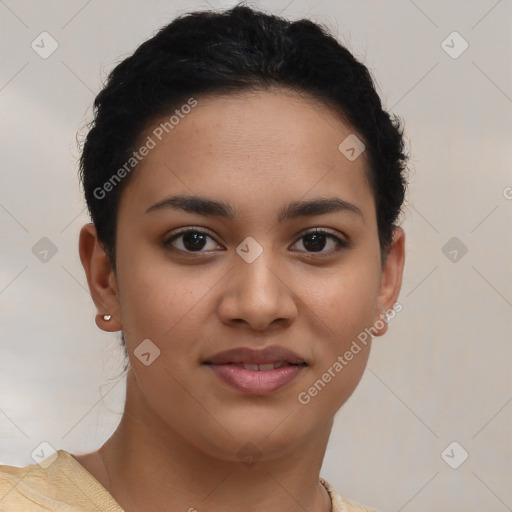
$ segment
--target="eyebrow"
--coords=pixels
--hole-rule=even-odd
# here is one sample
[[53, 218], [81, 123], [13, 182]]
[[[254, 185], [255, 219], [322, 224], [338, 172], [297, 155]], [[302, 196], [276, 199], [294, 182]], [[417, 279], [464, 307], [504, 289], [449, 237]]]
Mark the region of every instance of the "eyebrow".
[[[230, 220], [235, 220], [235, 210], [230, 203], [197, 196], [175, 195], [162, 199], [147, 209], [145, 213], [170, 209], [173, 210], [180, 210], [204, 216], [214, 216], [226, 218]], [[278, 223], [291, 219], [301, 217], [319, 215], [335, 212], [349, 212], [357, 214], [364, 220], [364, 216], [360, 208], [353, 204], [336, 197], [321, 198], [305, 201], [295, 201], [288, 204], [281, 208], [278, 213]]]

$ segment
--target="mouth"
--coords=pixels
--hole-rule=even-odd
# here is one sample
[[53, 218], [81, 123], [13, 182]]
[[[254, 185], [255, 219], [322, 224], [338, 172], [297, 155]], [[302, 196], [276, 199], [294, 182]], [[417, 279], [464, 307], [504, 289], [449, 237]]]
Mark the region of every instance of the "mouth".
[[[235, 366], [242, 369], [249, 371], [270, 371], [274, 370], [288, 366], [296, 366], [303, 367], [307, 366], [307, 363], [291, 363], [282, 359], [281, 361], [277, 361], [268, 363], [259, 363], [261, 364], [246, 362], [240, 362], [242, 363], [235, 362], [221, 363], [222, 365], [231, 366]], [[211, 365], [220, 365], [210, 362], [206, 362], [202, 364]]]
[[212, 374], [231, 389], [245, 394], [261, 396], [273, 393], [293, 383], [305, 370], [309, 365], [305, 360], [290, 350], [279, 346], [270, 346], [263, 349], [257, 350], [246, 347], [236, 348], [219, 353], [205, 361], [201, 363], [210, 370]]
[[239, 365], [247, 370], [258, 371], [267, 371], [283, 367], [289, 365], [307, 365], [307, 361], [289, 349], [276, 345], [275, 345], [256, 350], [248, 347], [240, 347], [234, 348], [218, 353], [203, 361], [204, 364], [215, 365]]
[[228, 385], [230, 389], [245, 394], [258, 396], [271, 394], [278, 391], [294, 382], [305, 370], [307, 364], [286, 364], [282, 365], [282, 361], [278, 361], [275, 368], [273, 363], [259, 364], [246, 364], [242, 363], [234, 364], [227, 363], [223, 364], [204, 364], [219, 381], [224, 385]]

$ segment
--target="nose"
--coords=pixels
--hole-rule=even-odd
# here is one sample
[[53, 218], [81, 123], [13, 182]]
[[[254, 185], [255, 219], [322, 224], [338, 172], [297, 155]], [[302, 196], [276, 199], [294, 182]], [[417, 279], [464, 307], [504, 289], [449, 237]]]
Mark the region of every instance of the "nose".
[[236, 254], [234, 262], [235, 268], [229, 273], [218, 309], [218, 314], [223, 323], [233, 326], [243, 324], [257, 331], [264, 331], [278, 327], [284, 328], [290, 325], [297, 316], [297, 307], [294, 292], [291, 288], [283, 268], [270, 256], [270, 250], [264, 250], [262, 254], [250, 264]]

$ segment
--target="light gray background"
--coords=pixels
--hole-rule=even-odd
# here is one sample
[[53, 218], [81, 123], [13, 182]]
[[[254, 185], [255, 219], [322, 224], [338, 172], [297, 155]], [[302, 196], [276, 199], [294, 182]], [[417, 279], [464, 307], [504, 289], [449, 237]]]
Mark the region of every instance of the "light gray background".
[[[409, 193], [403, 223], [407, 236], [406, 268], [400, 302], [404, 305], [386, 336], [375, 340], [367, 372], [353, 396], [337, 416], [321, 474], [342, 494], [385, 511], [512, 511], [512, 411], [511, 360], [512, 274], [510, 270], [512, 209], [511, 141], [512, 131], [512, 0], [450, 1], [334, 1], [278, 0], [254, 4], [291, 18], [307, 16], [327, 24], [374, 73], [385, 105], [403, 117], [412, 155]], [[0, 300], [1, 312], [0, 383], [0, 463], [22, 466], [33, 462], [29, 454], [43, 441], [76, 454], [98, 448], [111, 434], [120, 419], [125, 395], [118, 336], [100, 332], [94, 324], [95, 312], [77, 252], [78, 229], [88, 221], [78, 183], [76, 133], [90, 118], [93, 99], [111, 68], [175, 15], [209, 5], [199, 1], [28, 1], [0, 0], [1, 69], [0, 74], [0, 215], [1, 237]], [[48, 59], [42, 59], [30, 46], [43, 30], [49, 32], [60, 46]], [[440, 457], [444, 449], [456, 440], [470, 455], [458, 469], [453, 469]], [[470, 47], [455, 60], [440, 45], [451, 32], [458, 31]], [[59, 251], [44, 264], [31, 251], [42, 237], [48, 237]], [[454, 262], [441, 249], [454, 236], [469, 249]], [[214, 8], [229, 7], [236, 2], [209, 1]], [[454, 449], [450, 459], [460, 458], [460, 448]], [[457, 50], [461, 41], [447, 42]]]

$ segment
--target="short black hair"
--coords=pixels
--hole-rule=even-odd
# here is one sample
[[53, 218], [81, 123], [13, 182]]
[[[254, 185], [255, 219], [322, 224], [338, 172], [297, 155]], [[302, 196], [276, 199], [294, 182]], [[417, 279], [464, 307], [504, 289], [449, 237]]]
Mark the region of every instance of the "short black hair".
[[[407, 157], [404, 150], [403, 132], [399, 119], [385, 112], [368, 69], [324, 27], [308, 19], [292, 21], [239, 4], [229, 10], [193, 12], [179, 16], [138, 47], [133, 54], [118, 64], [109, 75], [106, 84], [94, 101], [94, 117], [84, 142], [80, 159], [80, 175], [88, 208], [99, 237], [115, 272], [115, 247], [117, 215], [120, 196], [130, 177], [126, 164], [132, 158], [142, 132], [159, 117], [172, 114], [175, 108], [200, 95], [226, 94], [277, 87], [284, 87], [312, 97], [336, 110], [363, 139], [369, 170], [369, 178], [375, 200], [380, 247], [385, 260], [407, 188], [405, 176]], [[117, 173], [118, 181], [111, 182]]]

